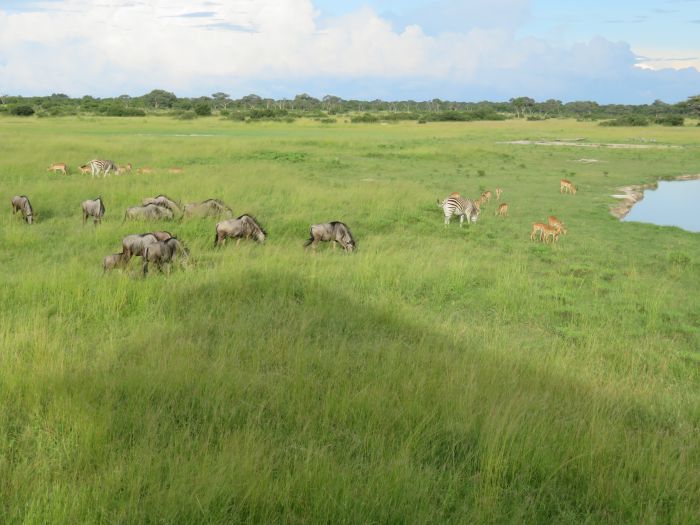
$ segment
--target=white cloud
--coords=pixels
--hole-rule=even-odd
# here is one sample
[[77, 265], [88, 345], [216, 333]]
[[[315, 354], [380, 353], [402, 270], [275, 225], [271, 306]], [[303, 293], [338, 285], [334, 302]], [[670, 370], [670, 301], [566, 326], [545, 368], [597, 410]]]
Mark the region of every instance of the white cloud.
[[[481, 2], [448, 0], [439, 1], [435, 13], [425, 13], [422, 24], [398, 25], [367, 7], [338, 18], [322, 19], [310, 0], [234, 0], [218, 2], [191, 0], [59, 0], [38, 3], [39, 9], [21, 12], [0, 12], [0, 90], [22, 94], [60, 92], [106, 96], [124, 93], [139, 94], [157, 87], [173, 90], [182, 95], [198, 95], [221, 89], [242, 95], [246, 89], [276, 96], [293, 95], [295, 89], [312, 92], [315, 85], [342, 96], [402, 98], [500, 98], [526, 94], [540, 98], [580, 98], [584, 86], [592, 90], [588, 98], [596, 98], [607, 82], [616, 84], [613, 97], [624, 96], [619, 79], [635, 74], [638, 60], [627, 44], [610, 42], [601, 38], [569, 47], [554, 47], [536, 38], [516, 38], [516, 28], [527, 13], [527, 0], [497, 0], [497, 6], [487, 10]], [[690, 93], [672, 95], [673, 80], [666, 74], [663, 92], [651, 93], [649, 76], [633, 77], [643, 84], [633, 96], [682, 98]], [[684, 88], [700, 92], [700, 74], [683, 77]], [[434, 16], [449, 17], [448, 31], [438, 32]], [[635, 86], [624, 86], [630, 92]]]

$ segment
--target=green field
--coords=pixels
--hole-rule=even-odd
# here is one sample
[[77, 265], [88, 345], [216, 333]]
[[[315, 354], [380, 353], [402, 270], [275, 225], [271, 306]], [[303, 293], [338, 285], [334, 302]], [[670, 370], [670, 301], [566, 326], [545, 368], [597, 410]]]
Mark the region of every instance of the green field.
[[[0, 330], [0, 523], [674, 523], [700, 523], [700, 246], [698, 235], [673, 228], [619, 222], [608, 213], [616, 187], [700, 171], [700, 127], [607, 128], [573, 121], [420, 124], [233, 123], [210, 118], [187, 122], [153, 117], [133, 119], [0, 119]], [[213, 248], [215, 219], [149, 224], [121, 223], [125, 208], [161, 192], [185, 202], [221, 197], [237, 214], [254, 214], [269, 232], [267, 243]], [[190, 267], [141, 278], [136, 260], [128, 271], [102, 275], [101, 257], [119, 251], [124, 235], [162, 228], [175, 233], [191, 249]], [[473, 197], [499, 185], [510, 208], [509, 218], [496, 218], [492, 201], [474, 226], [445, 228], [436, 201], [454, 191]], [[351, 256], [323, 245], [315, 255], [301, 248], [312, 222], [346, 221], [359, 243]], [[162, 169], [157, 174], [90, 179], [76, 169], [92, 157]], [[678, 148], [619, 149], [530, 146], [499, 143], [515, 139], [574, 139], [586, 142], [673, 145]], [[569, 229], [554, 246], [529, 241], [530, 224], [556, 214]], [[81, 225], [80, 202], [101, 194], [108, 210], [102, 226]], [[28, 194], [37, 215], [31, 227], [9, 213], [12, 195]], [[69, 163], [75, 173], [68, 178], [44, 171], [51, 162]], [[579, 186], [576, 196], [558, 194], [562, 176]], [[167, 174], [169, 166], [184, 167], [184, 174]]]

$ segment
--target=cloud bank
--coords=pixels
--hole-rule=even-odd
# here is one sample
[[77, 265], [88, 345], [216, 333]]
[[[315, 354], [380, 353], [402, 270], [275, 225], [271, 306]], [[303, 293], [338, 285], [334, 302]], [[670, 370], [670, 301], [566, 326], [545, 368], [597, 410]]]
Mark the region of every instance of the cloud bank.
[[169, 89], [181, 95], [200, 95], [222, 90], [237, 96], [253, 92], [266, 96], [283, 97], [306, 91], [317, 96], [329, 93], [349, 98], [494, 100], [526, 95], [539, 99], [590, 100], [631, 103], [650, 102], [657, 98], [672, 102], [700, 92], [700, 73], [695, 68], [658, 70], [638, 67], [640, 60], [627, 43], [600, 38], [571, 46], [554, 46], [541, 39], [517, 37], [517, 29], [529, 12], [527, 0], [496, 0], [487, 8], [475, 0], [432, 2], [432, 9], [417, 10], [411, 20], [421, 20], [420, 25], [382, 15], [365, 6], [338, 18], [324, 18], [310, 0], [107, 0], [56, 0], [33, 3], [28, 9], [0, 12], [0, 91], [25, 95], [57, 92], [78, 95], [115, 96], [123, 93], [141, 94], [155, 88]]

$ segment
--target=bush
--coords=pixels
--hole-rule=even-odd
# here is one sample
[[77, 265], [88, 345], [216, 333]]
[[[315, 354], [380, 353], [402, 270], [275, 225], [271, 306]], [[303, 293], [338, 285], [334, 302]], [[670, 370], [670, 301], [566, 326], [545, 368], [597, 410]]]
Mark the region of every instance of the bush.
[[34, 115], [35, 111], [31, 106], [27, 105], [19, 105], [11, 108], [10, 113], [17, 116], [30, 116]]
[[211, 116], [211, 106], [207, 103], [203, 102], [195, 105], [194, 110], [195, 114], [199, 116]]
[[174, 115], [176, 119], [183, 120], [192, 120], [197, 118], [197, 113], [196, 115], [195, 111], [187, 110], [189, 111], [184, 111], [178, 112]]
[[661, 117], [655, 119], [655, 123], [658, 124], [668, 126], [684, 126], [685, 121], [684, 117], [677, 115], [669, 115]]
[[351, 117], [351, 123], [375, 123], [380, 121], [378, 116], [367, 113], [362, 115], [358, 115]]
[[603, 121], [598, 125], [602, 126], [616, 127], [633, 126], [649, 126], [649, 120], [645, 117], [637, 115], [628, 115], [626, 116], [622, 116], [612, 120]]
[[142, 117], [146, 115], [143, 109], [131, 108], [116, 105], [107, 107], [102, 113], [106, 116], [117, 117]]

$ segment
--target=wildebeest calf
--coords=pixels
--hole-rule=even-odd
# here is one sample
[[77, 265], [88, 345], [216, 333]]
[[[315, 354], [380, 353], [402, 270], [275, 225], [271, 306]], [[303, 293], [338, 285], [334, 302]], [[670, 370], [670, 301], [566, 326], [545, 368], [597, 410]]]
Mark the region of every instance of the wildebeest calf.
[[315, 250], [319, 242], [324, 241], [329, 241], [333, 243], [334, 249], [337, 242], [348, 252], [353, 251], [356, 247], [355, 241], [348, 227], [343, 223], [338, 221], [334, 221], [329, 223], [312, 225], [310, 229], [310, 237], [304, 245], [306, 247], [310, 245]]
[[119, 253], [105, 256], [103, 260], [103, 273], [113, 269], [120, 268], [124, 268], [129, 260], [123, 252]]

